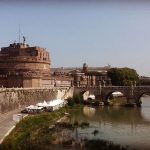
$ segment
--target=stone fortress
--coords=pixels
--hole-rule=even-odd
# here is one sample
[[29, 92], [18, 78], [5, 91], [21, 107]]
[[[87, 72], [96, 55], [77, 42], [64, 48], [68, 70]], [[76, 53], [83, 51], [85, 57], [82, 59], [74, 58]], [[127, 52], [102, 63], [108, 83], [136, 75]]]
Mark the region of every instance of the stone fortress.
[[[0, 116], [4, 113], [23, 108], [32, 104], [36, 104], [38, 102], [46, 101], [54, 99], [60, 99], [58, 98], [65, 99], [73, 95], [73, 90], [71, 87], [72, 77], [68, 77], [61, 78], [58, 76], [54, 77], [51, 73], [50, 67], [51, 63], [51, 59], [50, 58], [49, 53], [46, 49], [42, 48], [36, 46], [32, 47], [27, 44], [26, 45], [25, 36], [22, 43], [15, 43], [11, 44], [7, 47], [1, 48], [0, 55]], [[65, 86], [62, 88], [56, 87], [56, 84]]]
[[50, 59], [49, 54], [46, 50], [46, 49], [38, 47], [31, 47], [27, 44], [25, 42], [25, 38], [23, 43], [15, 43], [11, 44], [7, 47], [5, 47], [1, 48], [0, 55], [0, 86], [9, 88], [10, 87], [40, 87], [44, 86], [45, 82], [44, 80], [48, 80], [50, 77]]
[[30, 47], [26, 42], [24, 37], [23, 43], [15, 43], [11, 44], [7, 47], [1, 48], [0, 55], [0, 114], [6, 112], [10, 111], [43, 101], [44, 100], [46, 101], [57, 98], [64, 99], [80, 93], [84, 91], [89, 91], [92, 93], [98, 98], [105, 101], [110, 94], [115, 91], [121, 91], [127, 98], [129, 103], [132, 100], [136, 100], [137, 104], [139, 104], [139, 97], [145, 92], [149, 91], [150, 87], [137, 87], [132, 85], [127, 87], [119, 87], [121, 86], [113, 87], [111, 81], [107, 74], [108, 70], [112, 67], [110, 65], [103, 67], [90, 67], [84, 62], [83, 67], [73, 68], [74, 67], [62, 68], [50, 68], [51, 60], [48, 52], [46, 49], [35, 46], [36, 47]]
[[[0, 87], [10, 88], [15, 87], [22, 88], [41, 88], [48, 87], [46, 88], [57, 86], [90, 86], [99, 85], [99, 81], [100, 82], [107, 85], [112, 84], [110, 80], [107, 76], [107, 70], [110, 69], [110, 66], [104, 67], [103, 68], [97, 67], [88, 67], [86, 63], [83, 64], [83, 68], [51, 68], [50, 70], [51, 60], [49, 54], [49, 53], [45, 48], [37, 47], [38, 46], [30, 47], [26, 42], [26, 40], [24, 36], [23, 38], [23, 42], [21, 43], [15, 43], [11, 44], [7, 47], [2, 47], [0, 53]], [[97, 72], [96, 74], [94, 73], [93, 75], [93, 72]]]

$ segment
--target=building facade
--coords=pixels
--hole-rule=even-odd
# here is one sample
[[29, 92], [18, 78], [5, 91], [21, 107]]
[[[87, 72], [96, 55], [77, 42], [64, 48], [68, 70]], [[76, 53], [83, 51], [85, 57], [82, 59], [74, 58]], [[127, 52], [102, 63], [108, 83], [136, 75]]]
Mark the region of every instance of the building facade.
[[31, 47], [27, 44], [25, 42], [23, 43], [15, 43], [11, 44], [7, 47], [5, 47], [1, 48], [0, 55], [0, 87], [8, 87], [6, 88], [13, 87], [40, 87], [44, 86], [45, 82], [44, 80], [48, 80], [50, 77], [50, 63], [51, 65], [49, 53], [44, 48], [36, 47]]
[[111, 82], [107, 75], [107, 71], [109, 68], [92, 67], [88, 67], [88, 65], [84, 63], [82, 68], [75, 69], [73, 68], [57, 68], [52, 70], [50, 69], [51, 61], [49, 54], [49, 52], [44, 48], [39, 47], [35, 46], [36, 47], [30, 47], [25, 41], [25, 36], [24, 39], [22, 43], [15, 43], [11, 44], [7, 47], [2, 47], [0, 53], [0, 87], [12, 88], [13, 87], [21, 87], [25, 88], [32, 87], [43, 87], [64, 86], [97, 86], [101, 83], [103, 85], [109, 85], [112, 83]]
[[73, 68], [74, 67], [66, 68], [62, 68], [64, 67], [58, 68], [52, 68], [52, 71], [54, 75], [60, 76], [64, 77], [62, 76], [68, 76], [73, 77], [73, 85], [76, 86], [99, 86], [101, 84], [103, 86], [107, 86], [111, 85], [111, 79], [108, 77], [107, 72], [111, 67], [110, 65], [103, 67], [87, 67], [89, 66], [85, 63], [84, 62], [83, 67]]

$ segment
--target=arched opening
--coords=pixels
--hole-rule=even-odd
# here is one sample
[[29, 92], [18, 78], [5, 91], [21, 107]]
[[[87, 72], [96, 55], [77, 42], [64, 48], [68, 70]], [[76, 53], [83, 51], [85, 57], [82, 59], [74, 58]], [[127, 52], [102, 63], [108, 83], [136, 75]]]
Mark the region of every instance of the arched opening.
[[122, 92], [118, 91], [112, 91], [106, 95], [105, 100], [105, 104], [114, 105], [118, 106], [125, 105], [127, 102], [127, 98], [126, 97]]
[[83, 91], [79, 94], [84, 98], [82, 99], [86, 101], [87, 100], [95, 100], [95, 95], [93, 94], [89, 91]]
[[95, 95], [90, 91], [83, 91], [80, 93], [83, 99], [84, 103], [84, 104], [96, 106], [99, 106], [100, 101], [98, 100], [100, 99], [96, 99], [96, 95]]
[[150, 91], [149, 93], [145, 92], [147, 93], [142, 93], [139, 98], [137, 103], [139, 103], [141, 107], [140, 110], [141, 108], [141, 113], [143, 117], [146, 121], [150, 121]]
[[149, 93], [147, 92], [143, 93], [139, 96], [137, 103], [141, 104], [142, 107], [150, 107], [150, 91]]

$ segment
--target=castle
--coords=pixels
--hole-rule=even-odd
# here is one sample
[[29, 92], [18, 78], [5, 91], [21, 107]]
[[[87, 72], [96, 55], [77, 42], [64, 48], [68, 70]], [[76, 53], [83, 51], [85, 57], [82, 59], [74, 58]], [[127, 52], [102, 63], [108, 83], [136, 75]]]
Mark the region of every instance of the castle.
[[51, 65], [49, 53], [44, 48], [36, 47], [31, 47], [27, 44], [25, 42], [25, 38], [23, 43], [15, 43], [11, 44], [7, 47], [5, 47], [1, 48], [0, 55], [0, 87], [8, 87], [6, 88], [13, 87], [40, 87], [47, 86], [47, 84], [51, 84], [49, 80], [48, 82], [46, 81], [50, 79], [50, 63]]
[[89, 67], [85, 64], [83, 64], [83, 68], [75, 69], [76, 68], [62, 69], [50, 69], [51, 61], [49, 54], [49, 53], [45, 48], [41, 48], [36, 46], [34, 47], [30, 47], [25, 41], [25, 37], [23, 37], [23, 42], [21, 43], [15, 43], [11, 44], [7, 47], [2, 47], [0, 53], [0, 87], [12, 88], [12, 87], [16, 88], [16, 87], [20, 88], [21, 87], [25, 88], [32, 87], [39, 87], [37, 88], [60, 86], [94, 86], [98, 86], [100, 83], [110, 85], [111, 83], [110, 78], [107, 77], [107, 70], [111, 67], [105, 68], [106, 67], [101, 68], [97, 67], [96, 68], [92, 67], [92, 68]]

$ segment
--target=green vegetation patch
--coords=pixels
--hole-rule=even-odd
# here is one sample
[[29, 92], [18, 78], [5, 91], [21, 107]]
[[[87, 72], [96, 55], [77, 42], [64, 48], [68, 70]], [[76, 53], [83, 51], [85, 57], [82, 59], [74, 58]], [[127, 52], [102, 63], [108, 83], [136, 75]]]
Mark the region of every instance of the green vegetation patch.
[[60, 109], [54, 112], [46, 112], [41, 114], [31, 115], [25, 118], [18, 123], [17, 124], [14, 130], [5, 138], [3, 142], [0, 146], [0, 149], [9, 150], [16, 150], [33, 149], [44, 144], [50, 144], [53, 139], [51, 136], [52, 136], [50, 129], [49, 131], [49, 126], [55, 122], [57, 120], [63, 116], [65, 111], [66, 111], [66, 108], [60, 108]]
[[113, 85], [122, 86], [129, 86], [132, 84], [130, 83], [136, 81], [137, 85], [139, 81], [139, 77], [136, 71], [136, 70], [129, 68], [125, 67], [127, 68], [112, 68], [108, 71], [108, 75], [111, 79], [111, 81]]
[[75, 95], [72, 97], [70, 97], [66, 100], [68, 101], [68, 105], [73, 107], [74, 106], [77, 104], [83, 104], [84, 103], [83, 98], [83, 96], [81, 95]]

